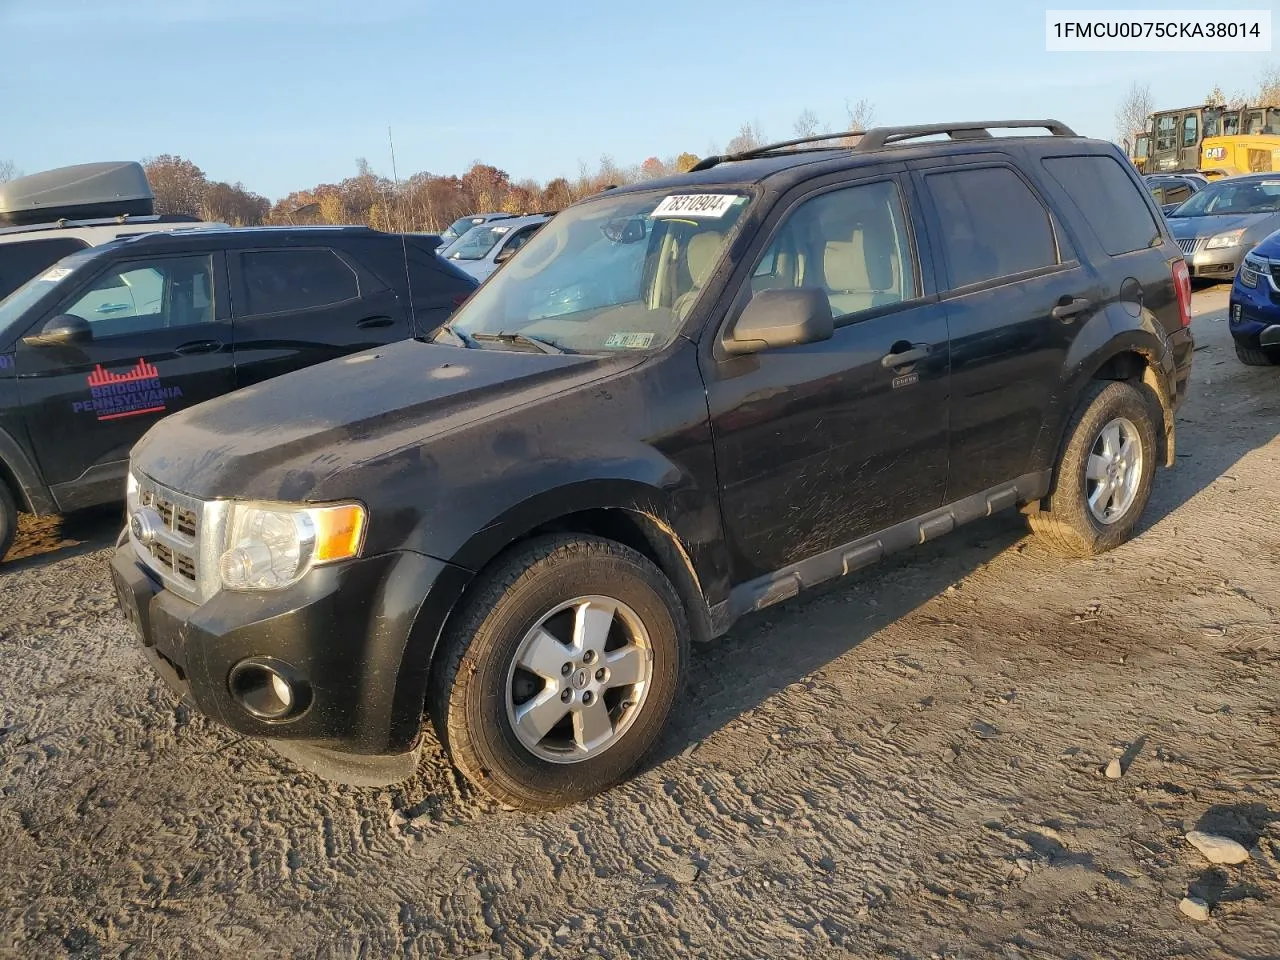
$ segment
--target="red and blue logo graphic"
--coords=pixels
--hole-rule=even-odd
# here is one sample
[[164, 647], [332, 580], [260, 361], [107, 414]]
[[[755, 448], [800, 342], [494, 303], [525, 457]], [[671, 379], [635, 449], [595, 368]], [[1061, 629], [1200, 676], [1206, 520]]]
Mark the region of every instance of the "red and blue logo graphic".
[[180, 387], [163, 387], [158, 369], [141, 357], [133, 368], [122, 374], [111, 373], [99, 363], [87, 379], [92, 399], [73, 403], [74, 412], [94, 411], [99, 422], [166, 411], [167, 401], [183, 396]]

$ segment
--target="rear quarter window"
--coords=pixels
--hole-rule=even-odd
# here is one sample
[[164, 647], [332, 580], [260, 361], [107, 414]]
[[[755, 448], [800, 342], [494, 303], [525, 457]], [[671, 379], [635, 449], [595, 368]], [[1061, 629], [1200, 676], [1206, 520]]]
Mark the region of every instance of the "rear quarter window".
[[0, 299], [4, 299], [16, 289], [66, 256], [86, 248], [89, 244], [78, 238], [63, 237], [38, 240], [17, 241], [0, 245]]
[[[1046, 171], [1065, 191], [1080, 211], [1107, 254], [1115, 256], [1156, 246], [1160, 241], [1160, 230], [1141, 192], [1115, 158], [1103, 155], [1047, 157], [1042, 162]], [[1174, 202], [1168, 195], [1177, 183], [1161, 182], [1167, 202]]]

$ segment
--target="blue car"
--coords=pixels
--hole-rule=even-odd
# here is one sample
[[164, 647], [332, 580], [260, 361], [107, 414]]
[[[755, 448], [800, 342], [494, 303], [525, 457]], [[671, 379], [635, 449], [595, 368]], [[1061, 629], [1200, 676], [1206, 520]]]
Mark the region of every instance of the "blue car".
[[1247, 365], [1280, 365], [1280, 230], [1266, 237], [1247, 254], [1235, 277], [1230, 295], [1229, 326], [1239, 359]]

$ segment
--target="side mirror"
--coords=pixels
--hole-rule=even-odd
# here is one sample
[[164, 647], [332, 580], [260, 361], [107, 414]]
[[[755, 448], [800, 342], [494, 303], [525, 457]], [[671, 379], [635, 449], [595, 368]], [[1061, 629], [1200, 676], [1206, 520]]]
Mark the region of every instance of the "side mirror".
[[744, 355], [771, 348], [789, 347], [828, 340], [834, 335], [834, 323], [829, 300], [822, 290], [802, 287], [764, 290], [756, 293], [742, 313], [723, 347], [730, 355]]
[[495, 255], [494, 260], [495, 264], [500, 264], [505, 262], [511, 258], [518, 249], [516, 246], [509, 245]]
[[93, 333], [90, 324], [82, 318], [71, 314], [60, 314], [51, 318], [41, 327], [39, 332], [24, 337], [22, 342], [29, 346], [40, 347], [82, 345], [93, 341]]

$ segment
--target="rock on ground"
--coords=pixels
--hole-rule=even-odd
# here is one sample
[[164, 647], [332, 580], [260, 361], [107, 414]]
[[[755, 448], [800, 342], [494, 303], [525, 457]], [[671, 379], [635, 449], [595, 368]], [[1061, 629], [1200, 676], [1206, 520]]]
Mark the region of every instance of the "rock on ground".
[[1250, 859], [1249, 851], [1241, 844], [1231, 839], [1199, 831], [1190, 831], [1185, 836], [1187, 841], [1212, 863], [1231, 865], [1242, 863]]

